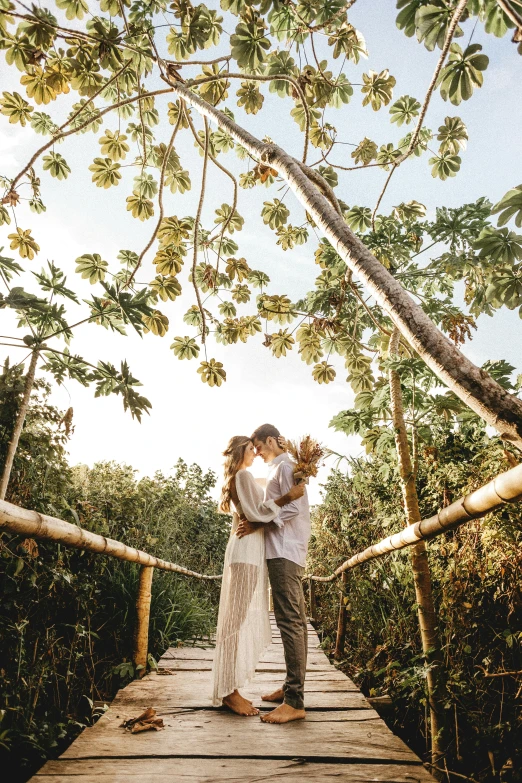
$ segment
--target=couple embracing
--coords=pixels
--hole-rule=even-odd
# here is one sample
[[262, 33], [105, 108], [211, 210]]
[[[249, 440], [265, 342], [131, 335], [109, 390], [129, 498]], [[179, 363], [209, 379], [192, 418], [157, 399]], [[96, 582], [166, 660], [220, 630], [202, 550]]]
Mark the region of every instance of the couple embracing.
[[[258, 428], [251, 437], [236, 436], [231, 439], [225, 451], [225, 473], [220, 508], [227, 513], [234, 509], [231, 534], [225, 555], [213, 669], [213, 705], [218, 706], [222, 703], [238, 715], [253, 716], [260, 712], [238, 692], [253, 676], [261, 654], [272, 643], [268, 606], [268, 578], [271, 586], [275, 618], [282, 637], [286, 668], [286, 678], [281, 688], [262, 697], [265, 702], [281, 702], [279, 706], [261, 718], [264, 722], [281, 724], [305, 718], [304, 687], [307, 653], [307, 623], [302, 582], [310, 530], [309, 506], [304, 484], [295, 484], [293, 464], [283, 447], [284, 442], [274, 425], [266, 424]], [[270, 469], [264, 493], [248, 469], [259, 455]]]

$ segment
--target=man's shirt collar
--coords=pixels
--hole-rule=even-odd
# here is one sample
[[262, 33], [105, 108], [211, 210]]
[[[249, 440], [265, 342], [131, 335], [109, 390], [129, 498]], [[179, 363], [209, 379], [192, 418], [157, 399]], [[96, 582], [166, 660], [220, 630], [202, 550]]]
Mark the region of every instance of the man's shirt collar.
[[280, 462], [285, 461], [289, 461], [289, 457], [287, 453], [288, 452], [284, 452], [279, 455], [275, 457], [272, 461], [267, 464], [271, 468], [277, 466]]

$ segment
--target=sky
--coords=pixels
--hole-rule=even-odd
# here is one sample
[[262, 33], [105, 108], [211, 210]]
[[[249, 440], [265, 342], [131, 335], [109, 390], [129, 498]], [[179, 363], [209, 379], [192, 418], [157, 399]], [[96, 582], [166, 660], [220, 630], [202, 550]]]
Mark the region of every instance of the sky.
[[[71, 381], [53, 389], [52, 400], [60, 409], [74, 408], [74, 433], [68, 445], [71, 464], [111, 460], [132, 465], [142, 476], [160, 470], [167, 474], [180, 457], [221, 474], [222, 452], [232, 434], [250, 434], [256, 426], [271, 421], [290, 439], [309, 433], [339, 455], [363, 454], [359, 439], [334, 432], [328, 425], [333, 415], [353, 405], [353, 393], [345, 380], [346, 370], [336, 360], [337, 378], [332, 384], [319, 386], [295, 351], [278, 361], [261, 345], [262, 335], [244, 345], [211, 347], [209, 355], [224, 363], [228, 380], [218, 389], [202, 383], [196, 371], [199, 362], [177, 361], [169, 347], [174, 337], [191, 332], [181, 319], [194, 299], [188, 283], [180, 299], [160, 307], [170, 318], [170, 329], [165, 338], [150, 335], [123, 338], [89, 324], [76, 330], [71, 350], [94, 362], [101, 359], [117, 364], [125, 357], [153, 407], [140, 424], [124, 411], [119, 397], [94, 398], [93, 391]], [[397, 172], [382, 204], [382, 212], [413, 198], [427, 206], [430, 217], [438, 206], [457, 206], [485, 195], [494, 202], [522, 181], [522, 61], [508, 37], [498, 40], [466, 24], [464, 43], [470, 38], [482, 44], [491, 61], [483, 84], [470, 101], [455, 108], [435, 95], [427, 115], [426, 126], [436, 130], [446, 116], [462, 116], [471, 137], [458, 176], [445, 182], [431, 178], [427, 155], [407, 162]], [[49, 258], [67, 273], [74, 289], [87, 298], [93, 290], [74, 273], [76, 258], [84, 253], [99, 253], [117, 272], [119, 249], [141, 250], [147, 242], [154, 219], [141, 224], [124, 210], [136, 171], [126, 170], [118, 189], [96, 189], [87, 167], [100, 152], [93, 133], [70, 137], [57, 148], [73, 169], [66, 182], [58, 182], [39, 168], [46, 213], [36, 216], [23, 205], [18, 211], [18, 225], [32, 229], [41, 251], [30, 267], [37, 272]], [[370, 57], [345, 71], [352, 82], [360, 83], [362, 71], [390, 69], [397, 81], [393, 100], [406, 93], [422, 101], [438, 57], [395, 29], [395, 3], [387, 2], [355, 4], [349, 19], [365, 35]], [[319, 270], [313, 260], [314, 241], [286, 253], [276, 246], [274, 233], [260, 219], [262, 201], [283, 195], [273, 188], [240, 191], [239, 212], [246, 219], [244, 231], [232, 235], [251, 268], [263, 269], [273, 280], [269, 292], [286, 293], [293, 301], [312, 287]], [[522, 371], [522, 324], [516, 312], [501, 311], [492, 318], [480, 316], [477, 334], [462, 350], [475, 363], [505, 358]], [[410, 129], [391, 126], [386, 108], [376, 113], [361, 104], [360, 88], [355, 87], [351, 103], [340, 111], [328, 110], [327, 117], [348, 145], [368, 137], [380, 144], [398, 140]], [[235, 105], [233, 88], [226, 103], [233, 109], [237, 121], [259, 137], [267, 135], [297, 156], [303, 140], [288, 113], [290, 107], [264, 89], [265, 107], [257, 116], [247, 115]], [[12, 125], [0, 117], [0, 174], [13, 177], [43, 140], [30, 129]], [[193, 185], [190, 195], [166, 194], [166, 214], [195, 214], [202, 160], [186, 132], [176, 145], [184, 167], [190, 169]], [[387, 173], [377, 168], [342, 176], [336, 194], [347, 203], [374, 206]], [[210, 169], [203, 217], [204, 223], [212, 225], [214, 210], [232, 199], [228, 180]], [[19, 77], [0, 57], [0, 89], [23, 92]], [[320, 501], [321, 486], [334, 463], [329, 460], [309, 489], [312, 502]], [[1, 334], [16, 334], [16, 323], [10, 310], [0, 312]], [[292, 212], [291, 223], [300, 225], [302, 210], [290, 192], [284, 198]], [[153, 253], [149, 253], [139, 279], [144, 283], [154, 278]], [[331, 159], [350, 166], [350, 146], [343, 146]], [[245, 168], [232, 151], [222, 160], [238, 173]], [[22, 360], [24, 353], [0, 347], [0, 360], [9, 354], [12, 362]], [[8, 250], [10, 227], [0, 227], [0, 246]], [[265, 474], [266, 467], [257, 459], [252, 470], [257, 477]], [[171, 126], [161, 123], [160, 140], [168, 137]], [[168, 98], [156, 101], [161, 116]], [[116, 130], [117, 117], [102, 126]], [[38, 290], [26, 275], [28, 290]], [[70, 105], [64, 105], [57, 116], [65, 115]], [[53, 113], [55, 107], [36, 107]]]

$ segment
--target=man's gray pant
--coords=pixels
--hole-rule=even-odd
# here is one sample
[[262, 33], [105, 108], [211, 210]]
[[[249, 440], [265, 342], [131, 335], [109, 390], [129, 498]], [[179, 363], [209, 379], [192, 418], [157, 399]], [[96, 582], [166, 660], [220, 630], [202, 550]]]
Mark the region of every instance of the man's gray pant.
[[305, 603], [302, 582], [304, 568], [285, 558], [267, 559], [276, 622], [282, 638], [287, 673], [283, 687], [284, 702], [297, 709], [304, 709], [304, 686], [306, 670], [308, 636]]

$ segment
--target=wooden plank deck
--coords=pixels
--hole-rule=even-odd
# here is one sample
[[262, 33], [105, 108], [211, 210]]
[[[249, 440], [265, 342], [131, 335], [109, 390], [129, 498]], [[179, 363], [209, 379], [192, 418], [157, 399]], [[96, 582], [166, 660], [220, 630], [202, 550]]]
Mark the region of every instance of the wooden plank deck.
[[[159, 671], [131, 683], [119, 692], [105, 715], [91, 728], [85, 729], [58, 760], [47, 762], [29, 783], [157, 783], [162, 780], [177, 783], [269, 783], [274, 780], [290, 783], [318, 783], [331, 780], [341, 783], [434, 783], [418, 757], [390, 731], [353, 683], [330, 663], [320, 648], [319, 637], [309, 625], [309, 657], [305, 690], [307, 720], [283, 726], [264, 724], [257, 718], [241, 718], [221, 709], [212, 709], [210, 698], [212, 649], [205, 645], [169, 649], [159, 662]], [[272, 617], [272, 644], [261, 659], [253, 681], [241, 691], [264, 712], [273, 707], [261, 700], [261, 695], [281, 685], [285, 669], [280, 636]], [[148, 706], [154, 707], [165, 722], [165, 730], [132, 735], [120, 727], [122, 720], [139, 715]]]

